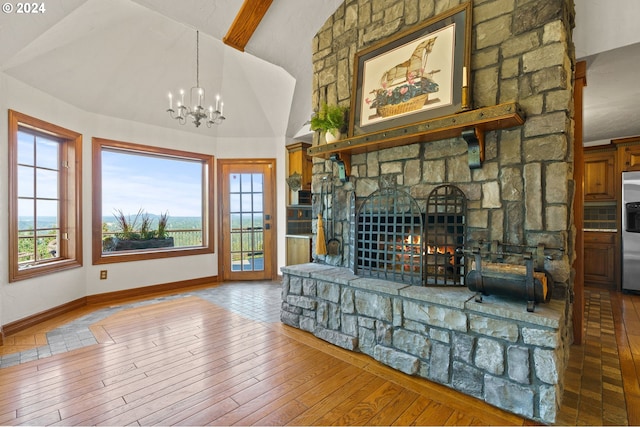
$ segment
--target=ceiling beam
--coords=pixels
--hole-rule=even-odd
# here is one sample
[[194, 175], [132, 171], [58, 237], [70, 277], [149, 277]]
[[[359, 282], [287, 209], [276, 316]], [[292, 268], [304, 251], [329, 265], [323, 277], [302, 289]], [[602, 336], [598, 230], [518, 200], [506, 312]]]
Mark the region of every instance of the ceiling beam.
[[273, 0], [245, 0], [223, 40], [224, 43], [242, 52], [243, 52], [246, 45], [263, 18], [271, 4]]

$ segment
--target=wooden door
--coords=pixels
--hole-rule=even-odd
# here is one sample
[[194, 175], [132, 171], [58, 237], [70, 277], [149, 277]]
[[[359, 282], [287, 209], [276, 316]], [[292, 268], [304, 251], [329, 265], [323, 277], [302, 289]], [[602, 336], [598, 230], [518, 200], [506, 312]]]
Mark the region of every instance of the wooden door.
[[218, 166], [220, 235], [219, 274], [222, 280], [272, 280], [276, 278], [276, 260], [275, 179], [275, 159], [258, 160], [252, 159], [218, 160]]

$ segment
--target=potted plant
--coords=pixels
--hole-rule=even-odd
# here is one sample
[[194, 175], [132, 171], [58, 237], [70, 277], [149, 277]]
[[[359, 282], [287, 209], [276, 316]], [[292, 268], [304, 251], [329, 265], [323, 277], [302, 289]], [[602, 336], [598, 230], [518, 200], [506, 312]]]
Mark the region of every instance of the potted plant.
[[[152, 229], [152, 217], [147, 213], [140, 209], [135, 216], [127, 216], [121, 210], [117, 210], [114, 214], [119, 230], [115, 234], [114, 238], [107, 238], [111, 240], [103, 243], [103, 247], [107, 247], [114, 251], [156, 248], [174, 247], [173, 237], [167, 236], [167, 232], [168, 212], [161, 214], [158, 219], [158, 225], [157, 229]], [[138, 228], [138, 221], [140, 224]]]
[[330, 105], [323, 103], [319, 111], [311, 118], [310, 125], [311, 130], [324, 132], [326, 143], [333, 142], [338, 139], [340, 134], [346, 131], [346, 125], [347, 121], [346, 117], [348, 108], [337, 105]]

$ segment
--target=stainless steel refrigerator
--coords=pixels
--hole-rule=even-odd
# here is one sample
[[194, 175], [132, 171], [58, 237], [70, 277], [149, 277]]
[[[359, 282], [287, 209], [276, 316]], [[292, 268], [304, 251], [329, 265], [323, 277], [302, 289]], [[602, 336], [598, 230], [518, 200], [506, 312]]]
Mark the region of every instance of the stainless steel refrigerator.
[[640, 172], [622, 172], [622, 289], [640, 291]]

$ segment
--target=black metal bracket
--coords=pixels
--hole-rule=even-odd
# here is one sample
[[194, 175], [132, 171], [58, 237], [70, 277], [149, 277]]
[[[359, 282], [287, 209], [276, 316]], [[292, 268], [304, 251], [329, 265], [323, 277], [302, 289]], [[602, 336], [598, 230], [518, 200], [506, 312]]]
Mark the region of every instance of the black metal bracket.
[[462, 138], [468, 143], [468, 161], [470, 169], [474, 169], [481, 168], [484, 160], [484, 131], [478, 127], [471, 129], [463, 130], [461, 134]]
[[343, 159], [341, 159], [339, 153], [334, 153], [330, 156], [330, 160], [336, 164], [338, 169], [338, 177], [343, 183], [348, 181], [348, 176], [346, 171], [349, 167], [348, 163]]

